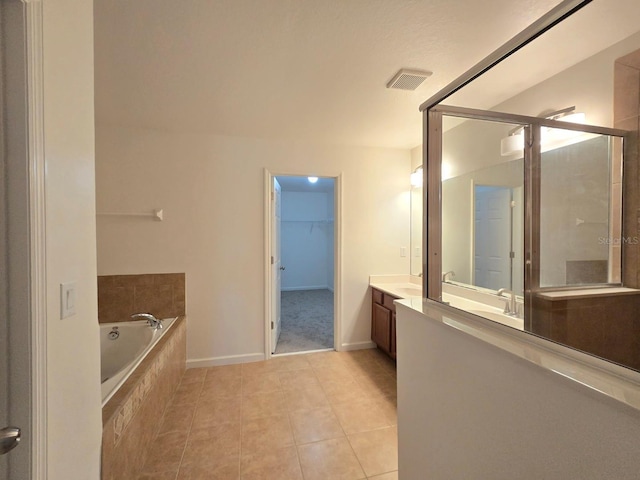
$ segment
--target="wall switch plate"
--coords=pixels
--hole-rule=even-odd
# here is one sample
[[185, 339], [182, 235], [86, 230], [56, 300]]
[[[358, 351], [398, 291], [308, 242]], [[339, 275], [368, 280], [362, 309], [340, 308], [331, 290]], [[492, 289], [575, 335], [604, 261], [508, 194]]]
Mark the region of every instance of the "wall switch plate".
[[421, 255], [421, 247], [415, 247], [415, 252], [414, 256], [416, 257], [420, 257]]
[[401, 247], [400, 250], [400, 256], [402, 257], [406, 257], [407, 255], [407, 251], [406, 247]]
[[60, 304], [61, 308], [60, 313], [60, 318], [62, 319], [67, 318], [76, 314], [76, 282], [60, 283]]

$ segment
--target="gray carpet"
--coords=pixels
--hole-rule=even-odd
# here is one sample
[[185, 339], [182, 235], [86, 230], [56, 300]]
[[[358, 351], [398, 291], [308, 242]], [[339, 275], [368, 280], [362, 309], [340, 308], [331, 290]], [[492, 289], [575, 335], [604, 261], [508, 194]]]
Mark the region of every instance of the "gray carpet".
[[333, 348], [334, 344], [333, 317], [333, 307], [334, 297], [332, 292], [328, 290], [307, 290], [303, 291], [281, 291], [281, 333], [275, 350], [275, 354], [305, 351], [329, 348]]

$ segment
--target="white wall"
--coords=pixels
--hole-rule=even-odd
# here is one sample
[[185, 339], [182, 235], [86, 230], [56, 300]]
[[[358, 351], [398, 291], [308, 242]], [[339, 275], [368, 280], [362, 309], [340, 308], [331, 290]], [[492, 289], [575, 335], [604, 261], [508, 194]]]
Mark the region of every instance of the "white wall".
[[333, 228], [328, 221], [333, 221], [333, 213], [330, 209], [330, 202], [333, 198], [333, 192], [292, 192], [282, 191], [281, 246], [282, 265], [287, 268], [282, 273], [282, 291], [293, 290], [327, 289], [334, 270], [329, 270], [329, 262], [333, 262]]
[[[458, 329], [405, 307], [397, 307], [399, 472], [403, 480], [493, 479], [500, 480], [578, 479], [583, 480], [609, 479], [624, 480], [636, 479], [640, 470], [638, 443], [640, 436], [640, 412], [624, 404], [476, 338]], [[513, 351], [524, 351], [536, 360], [541, 354], [525, 344], [513, 347]], [[456, 315], [447, 313], [446, 318], [455, 319]]]
[[[47, 308], [47, 356], [48, 478], [52, 480], [99, 479], [102, 424], [99, 374], [100, 366], [100, 353], [97, 314], [94, 155], [93, 42], [93, 2], [78, 0], [48, 0], [43, 2], [44, 88], [46, 187], [46, 259], [48, 299]], [[77, 281], [76, 315], [60, 321], [59, 284], [68, 281]]]
[[[423, 191], [422, 187], [412, 187], [410, 195], [411, 210], [410, 217], [410, 238], [411, 246], [410, 251], [411, 275], [417, 275], [422, 273], [422, 216]], [[411, 173], [423, 163], [422, 154], [422, 144], [411, 149]]]
[[409, 150], [310, 145], [209, 135], [177, 134], [140, 129], [132, 130], [98, 125], [96, 145], [97, 211], [145, 212], [157, 208], [164, 208], [165, 222], [140, 218], [98, 217], [98, 271], [99, 275], [140, 273], [185, 272], [187, 285], [188, 359], [214, 362], [243, 360], [264, 354], [265, 313], [264, 308], [264, 168], [275, 174], [303, 175], [312, 169], [319, 176], [342, 176], [342, 295], [342, 346], [370, 342], [370, 298], [368, 292], [368, 275], [374, 274], [408, 273], [408, 258], [400, 258], [400, 247], [409, 243]]

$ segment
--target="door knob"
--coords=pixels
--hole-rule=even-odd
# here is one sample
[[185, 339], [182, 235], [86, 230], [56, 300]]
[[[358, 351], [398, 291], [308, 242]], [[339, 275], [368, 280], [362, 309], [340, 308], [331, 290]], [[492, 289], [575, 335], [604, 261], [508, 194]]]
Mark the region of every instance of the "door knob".
[[21, 436], [21, 432], [19, 428], [13, 427], [6, 427], [0, 430], [0, 455], [3, 455], [7, 453], [17, 446], [20, 441]]
[[281, 266], [279, 267], [281, 271], [285, 271], [283, 270], [287, 269], [283, 266]]

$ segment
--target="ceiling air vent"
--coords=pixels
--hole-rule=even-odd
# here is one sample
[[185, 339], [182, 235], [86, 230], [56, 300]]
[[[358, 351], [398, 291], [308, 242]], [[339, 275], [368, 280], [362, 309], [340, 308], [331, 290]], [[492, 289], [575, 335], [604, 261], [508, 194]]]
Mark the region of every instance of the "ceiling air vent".
[[420, 86], [425, 79], [432, 75], [432, 72], [406, 69], [400, 69], [387, 85], [387, 88], [391, 88], [407, 90], [415, 90], [419, 86]]

